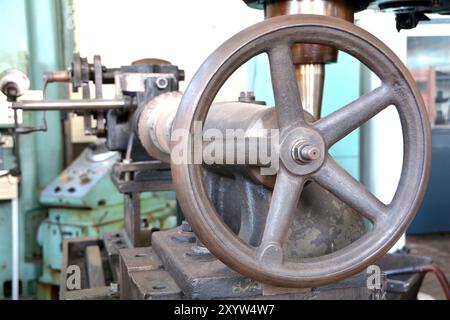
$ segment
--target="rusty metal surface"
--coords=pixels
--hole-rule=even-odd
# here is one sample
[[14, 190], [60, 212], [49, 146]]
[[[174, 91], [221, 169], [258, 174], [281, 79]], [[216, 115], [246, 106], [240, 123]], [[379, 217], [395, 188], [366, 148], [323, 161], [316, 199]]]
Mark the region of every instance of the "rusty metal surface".
[[119, 251], [128, 247], [125, 238], [123, 234], [125, 231], [120, 232], [122, 233], [105, 233], [103, 239], [104, 247], [107, 254], [108, 260], [108, 264], [111, 270], [112, 276], [112, 281], [117, 283], [119, 278]]
[[140, 197], [140, 193], [128, 193], [124, 194], [124, 229], [123, 236], [125, 240], [129, 247], [141, 247], [150, 244], [150, 234], [146, 233], [141, 230], [141, 225], [142, 221], [141, 218]]
[[[364, 235], [367, 230], [364, 220], [358, 213], [330, 193], [314, 183], [309, 183], [305, 188], [298, 206], [295, 210], [294, 218], [287, 232], [287, 239], [283, 247], [284, 255], [290, 259], [312, 258], [332, 253], [349, 245]], [[204, 183], [209, 196], [221, 218], [234, 233], [244, 242], [256, 247], [261, 244], [261, 239], [270, 205], [272, 191], [242, 175], [242, 171], [232, 167], [225, 175], [223, 171], [216, 173], [209, 170], [205, 171]]]
[[86, 249], [86, 263], [87, 275], [90, 289], [91, 288], [105, 287], [105, 276], [103, 270], [103, 265], [102, 258], [99, 246], [88, 246]]
[[[288, 0], [243, 0], [248, 6], [257, 9], [264, 9], [265, 6], [270, 4], [272, 3], [290, 1]], [[352, 5], [355, 9], [356, 11], [360, 11], [366, 9], [369, 5], [372, 2], [376, 2], [373, 0], [347, 0], [348, 3]]]
[[172, 179], [170, 169], [168, 165], [154, 160], [149, 161], [135, 162], [129, 164], [122, 162], [117, 163], [113, 168], [111, 177], [114, 184], [121, 193], [137, 193], [155, 191], [172, 191], [173, 189]]
[[206, 250], [202, 250], [195, 242], [195, 237], [193, 233], [187, 234], [179, 229], [175, 229], [167, 232], [159, 232], [154, 234], [152, 240], [153, 249], [161, 258], [168, 271], [174, 278], [182, 290], [186, 299], [214, 299], [253, 296], [262, 294], [262, 285], [248, 278], [229, 269]]
[[129, 249], [124, 249], [120, 251], [120, 273], [121, 271], [120, 296], [121, 300], [160, 300], [181, 299], [181, 290], [167, 271], [163, 271], [163, 265], [161, 261], [151, 248], [131, 248]]
[[[60, 293], [59, 295], [61, 300], [98, 300], [117, 299], [117, 292], [109, 286], [106, 286], [91, 288], [89, 283], [88, 272], [89, 267], [86, 263], [88, 259], [86, 256], [87, 248], [94, 246], [97, 246], [100, 250], [103, 271], [106, 283], [109, 284], [113, 281], [112, 271], [108, 262], [108, 257], [107, 253], [104, 249], [103, 241], [95, 238], [75, 238], [73, 239], [65, 239], [63, 243], [63, 257], [61, 277]], [[67, 290], [67, 275], [64, 271], [68, 269], [69, 266], [79, 266], [81, 273], [81, 290]]]
[[[261, 245], [257, 248], [243, 242], [222, 220], [210, 200], [202, 180], [202, 165], [172, 165], [172, 171], [181, 207], [195, 232], [212, 253], [228, 266], [240, 273], [262, 282], [285, 287], [308, 287], [326, 284], [353, 275], [379, 259], [398, 239], [412, 220], [422, 199], [428, 177], [430, 158], [430, 132], [429, 125], [417, 87], [406, 68], [390, 49], [372, 35], [348, 22], [339, 19], [309, 15], [292, 15], [267, 20], [243, 31], [232, 38], [211, 55], [196, 75], [186, 91], [173, 127], [193, 131], [193, 121], [204, 121], [214, 98], [225, 81], [238, 67], [255, 55], [264, 52], [269, 54], [279, 127], [281, 131], [281, 167], [279, 171]], [[291, 47], [292, 43], [311, 43], [330, 46], [346, 52], [357, 58], [379, 76], [383, 83], [381, 87], [316, 123], [305, 121], [293, 66]], [[385, 206], [334, 161], [327, 152], [332, 145], [391, 104], [395, 104], [399, 113], [404, 135], [404, 163], [398, 190], [391, 204]], [[324, 256], [296, 261], [284, 259], [282, 249], [303, 185], [310, 180], [315, 180], [318, 184], [372, 222], [373, 226], [369, 232], [347, 247]], [[320, 149], [321, 157], [302, 168], [290, 157], [292, 145], [305, 136]]]
[[[195, 235], [191, 232], [185, 232], [181, 227], [176, 229], [154, 233], [152, 241], [153, 245], [152, 254], [157, 254], [161, 259], [162, 265], [149, 263], [145, 266], [153, 265], [153, 269], [161, 272], [160, 265], [172, 276], [182, 291], [182, 299], [353, 299], [364, 300], [371, 299], [372, 293], [367, 287], [366, 274], [361, 273], [351, 278], [326, 286], [310, 289], [291, 289], [267, 286], [235, 272], [226, 266], [195, 241]], [[122, 256], [126, 254], [131, 258], [136, 249], [131, 249], [125, 252], [121, 251]], [[146, 268], [138, 263], [140, 269]], [[157, 260], [153, 255], [150, 260]]]
[[112, 291], [110, 287], [105, 286], [105, 287], [92, 288], [75, 291], [71, 291], [66, 293], [63, 300], [72, 301], [91, 301], [96, 300], [100, 301], [111, 300], [119, 300]]

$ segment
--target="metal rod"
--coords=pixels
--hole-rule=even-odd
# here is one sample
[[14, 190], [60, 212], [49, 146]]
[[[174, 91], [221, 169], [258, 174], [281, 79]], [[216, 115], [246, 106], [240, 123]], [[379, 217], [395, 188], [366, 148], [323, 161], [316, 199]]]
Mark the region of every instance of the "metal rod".
[[63, 110], [68, 111], [103, 110], [118, 109], [125, 108], [131, 106], [123, 100], [77, 100], [61, 99], [59, 100], [53, 100], [39, 101], [25, 100], [13, 103], [12, 109], [20, 109], [26, 111], [40, 111]]
[[11, 200], [12, 209], [11, 227], [12, 229], [12, 300], [19, 300], [19, 214], [18, 195]]

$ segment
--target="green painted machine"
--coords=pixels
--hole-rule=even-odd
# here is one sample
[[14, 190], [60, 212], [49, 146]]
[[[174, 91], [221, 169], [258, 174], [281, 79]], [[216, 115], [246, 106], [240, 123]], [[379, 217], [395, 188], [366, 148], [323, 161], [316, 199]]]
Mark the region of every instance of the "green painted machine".
[[[60, 281], [60, 276], [62, 261], [62, 246], [64, 239], [89, 237], [101, 239], [105, 233], [119, 233], [124, 227], [124, 197], [117, 190], [111, 180], [111, 171], [113, 166], [119, 158], [119, 153], [108, 151], [102, 141], [89, 146], [77, 159], [43, 190], [40, 199], [41, 204], [49, 208], [49, 217], [40, 224], [38, 234], [38, 242], [43, 248], [43, 271], [39, 281], [38, 298], [53, 298]], [[175, 196], [173, 192], [162, 192], [158, 193], [143, 193], [140, 200], [141, 210], [142, 229], [148, 231], [173, 228], [177, 225]]]

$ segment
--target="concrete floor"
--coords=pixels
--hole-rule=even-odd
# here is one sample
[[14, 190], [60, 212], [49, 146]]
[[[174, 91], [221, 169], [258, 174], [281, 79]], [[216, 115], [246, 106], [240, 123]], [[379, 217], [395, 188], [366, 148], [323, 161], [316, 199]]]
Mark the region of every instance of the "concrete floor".
[[[411, 254], [431, 257], [436, 265], [438, 265], [444, 272], [450, 281], [450, 233], [444, 234], [432, 234], [409, 236], [407, 238], [406, 246], [411, 250]], [[430, 295], [434, 298], [440, 300], [445, 298], [441, 287], [434, 274], [428, 273], [425, 278], [420, 292]]]

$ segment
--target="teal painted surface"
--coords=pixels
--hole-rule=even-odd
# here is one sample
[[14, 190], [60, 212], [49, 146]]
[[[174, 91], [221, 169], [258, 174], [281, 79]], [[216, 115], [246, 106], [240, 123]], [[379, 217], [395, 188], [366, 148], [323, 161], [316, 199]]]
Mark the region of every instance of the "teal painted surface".
[[[62, 262], [62, 245], [63, 238], [78, 238], [83, 237], [102, 238], [105, 233], [113, 233], [120, 232], [124, 228], [123, 209], [123, 203], [112, 206], [97, 207], [93, 209], [69, 208], [51, 208], [49, 212], [49, 217], [39, 226], [38, 239], [43, 248], [43, 271], [42, 275], [39, 279], [41, 283], [54, 286], [59, 286], [60, 282], [60, 274]], [[141, 217], [149, 222], [148, 230], [159, 229], [169, 229], [175, 227], [177, 223], [176, 214], [176, 201], [171, 199], [172, 197], [171, 193], [144, 193], [141, 199]], [[92, 193], [96, 194], [102, 191], [96, 188]]]
[[[322, 113], [322, 117], [327, 115], [358, 98], [360, 95], [360, 64], [357, 60], [345, 53], [340, 53], [338, 63], [332, 64], [326, 66], [326, 72]], [[269, 106], [273, 106], [274, 102], [268, 58], [266, 54], [262, 54], [250, 60], [248, 65], [249, 71], [249, 89], [255, 92], [256, 99], [266, 101]], [[356, 130], [333, 147], [330, 151], [331, 155], [345, 168], [355, 177], [359, 179], [360, 175], [360, 131]]]
[[[31, 160], [35, 159], [35, 147], [31, 136], [20, 138], [21, 146], [21, 156], [30, 161], [24, 161], [22, 168], [28, 179], [27, 185], [20, 187], [21, 197], [19, 204], [20, 242], [20, 279], [22, 283], [22, 295], [26, 296], [32, 292], [35, 286], [35, 280], [40, 272], [40, 263], [30, 262], [32, 257], [39, 254], [38, 250], [29, 235], [33, 229], [32, 222], [41, 215], [46, 214], [36, 210], [37, 199], [35, 190], [36, 178], [35, 165]], [[0, 30], [2, 30], [2, 40], [0, 44], [0, 72], [10, 68], [18, 68], [29, 74], [29, 52], [26, 13], [26, 2], [22, 0], [12, 1], [0, 0]], [[4, 297], [4, 291], [8, 287], [7, 283], [11, 280], [11, 206], [9, 201], [0, 201], [0, 299]], [[11, 169], [15, 167], [15, 159], [9, 149], [3, 155], [3, 159], [6, 165], [4, 169]], [[24, 117], [24, 125], [32, 125], [32, 119], [27, 113]]]
[[[0, 0], [0, 30], [2, 30], [2, 40], [0, 44], [0, 72], [9, 68], [17, 68], [27, 73], [30, 77], [32, 84], [32, 89], [41, 89], [41, 74], [44, 69], [61, 69], [61, 37], [59, 16], [61, 16], [61, 2], [56, 0]], [[36, 240], [37, 229], [42, 220], [46, 218], [48, 212], [40, 206], [38, 199], [40, 189], [55, 177], [60, 171], [62, 167], [62, 142], [59, 114], [53, 113], [47, 117], [50, 132], [20, 136], [20, 147], [22, 178], [19, 203], [20, 221], [20, 277], [22, 285], [21, 292], [24, 298], [36, 292], [36, 281], [40, 274], [42, 268], [40, 260], [41, 252]], [[0, 206], [0, 300], [4, 295], [4, 284], [11, 280], [11, 235], [10, 231], [11, 219], [11, 209], [9, 201], [1, 201]], [[23, 126], [41, 125], [40, 115], [25, 113]], [[3, 154], [7, 165], [6, 169], [13, 169], [15, 160], [10, 151]], [[51, 91], [50, 97], [61, 97], [65, 94], [59, 87]]]
[[[98, 238], [103, 238], [104, 233], [117, 233], [124, 229], [124, 196], [117, 189], [111, 179], [112, 168], [119, 158], [119, 153], [110, 153], [98, 143], [97, 152], [107, 152], [103, 161], [92, 161], [93, 151], [89, 148], [85, 149], [75, 161], [70, 165], [42, 191], [40, 199], [42, 204], [49, 207], [49, 217], [39, 226], [38, 241], [43, 249], [43, 273], [39, 280], [40, 284], [58, 286], [60, 282], [60, 274], [62, 262], [62, 243], [64, 238], [79, 238], [83, 237]], [[160, 193], [142, 193], [141, 198], [141, 219], [148, 222], [147, 230], [162, 229], [169, 229], [176, 226], [176, 202], [174, 192], [162, 192]], [[39, 294], [37, 298], [48, 298]]]
[[[59, 70], [65, 68], [63, 54], [62, 40], [59, 25], [60, 8], [57, 1], [47, 0], [28, 0], [26, 8], [27, 12], [30, 58], [30, 78], [33, 89], [42, 90], [42, 72], [50, 70]], [[47, 117], [48, 131], [44, 133], [35, 133], [33, 136], [37, 146], [37, 170], [39, 174], [38, 181], [38, 187], [43, 188], [57, 176], [63, 167], [62, 138], [62, 130], [59, 112], [47, 112], [46, 117]], [[63, 98], [65, 95], [65, 89], [59, 85], [49, 85], [47, 98]], [[40, 126], [42, 122], [42, 116], [41, 112], [33, 112], [33, 120], [35, 125]]]
[[[325, 116], [335, 111], [349, 103], [357, 99], [360, 95], [360, 62], [354, 58], [344, 53], [340, 53], [338, 63], [328, 65], [326, 68], [325, 87], [322, 116]], [[330, 152], [336, 160], [356, 178], [360, 179], [360, 130], [358, 129], [352, 133], [333, 147]]]
[[24, 71], [28, 71], [28, 39], [26, 19], [26, 9], [25, 0], [17, 0], [13, 1], [9, 0], [0, 0], [0, 25], [2, 32], [1, 31], [0, 52], [0, 72], [12, 67], [18, 68]]

